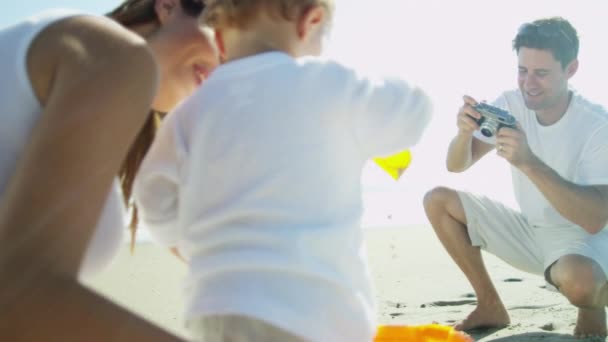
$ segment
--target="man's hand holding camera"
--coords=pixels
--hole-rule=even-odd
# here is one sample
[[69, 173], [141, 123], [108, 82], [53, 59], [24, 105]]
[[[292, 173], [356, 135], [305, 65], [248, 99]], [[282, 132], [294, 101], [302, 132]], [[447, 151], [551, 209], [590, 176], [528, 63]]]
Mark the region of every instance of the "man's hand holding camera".
[[469, 96], [465, 95], [463, 98], [464, 102], [463, 106], [461, 107], [457, 116], [457, 126], [459, 130], [459, 134], [468, 137], [472, 137], [473, 133], [480, 128], [479, 124], [476, 122], [481, 118], [481, 114], [472, 107], [477, 104], [476, 100]]
[[527, 167], [528, 167], [538, 160], [531, 150], [528, 144], [526, 135], [518, 122], [515, 127], [517, 128], [503, 127], [499, 129], [496, 138], [496, 144], [497, 154], [501, 157], [505, 159], [514, 166], [523, 171]]
[[457, 125], [459, 129], [459, 134], [466, 136], [472, 136], [476, 130], [480, 130], [484, 136], [489, 137], [495, 135], [497, 154], [522, 171], [527, 167], [531, 165], [538, 160], [531, 150], [528, 144], [526, 135], [521, 126], [509, 113], [498, 108], [483, 103], [479, 103], [471, 97], [466, 95], [463, 97], [464, 103], [459, 112]]

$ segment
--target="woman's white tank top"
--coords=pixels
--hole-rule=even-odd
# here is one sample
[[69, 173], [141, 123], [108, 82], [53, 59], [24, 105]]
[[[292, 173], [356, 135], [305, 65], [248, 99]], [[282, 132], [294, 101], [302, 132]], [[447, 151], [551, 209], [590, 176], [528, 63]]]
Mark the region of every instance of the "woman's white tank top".
[[[41, 31], [53, 23], [74, 15], [89, 15], [75, 11], [65, 10], [53, 10], [29, 18], [14, 25], [0, 29], [0, 77], [0, 199], [4, 196], [7, 186], [24, 149], [30, 138], [31, 132], [43, 110], [32, 89], [27, 70], [27, 53], [32, 42]], [[125, 209], [120, 188], [117, 180], [115, 180], [98, 223], [96, 230], [88, 248], [80, 270], [80, 277], [87, 277], [97, 273], [108, 266], [122, 245], [126, 229], [125, 216]]]

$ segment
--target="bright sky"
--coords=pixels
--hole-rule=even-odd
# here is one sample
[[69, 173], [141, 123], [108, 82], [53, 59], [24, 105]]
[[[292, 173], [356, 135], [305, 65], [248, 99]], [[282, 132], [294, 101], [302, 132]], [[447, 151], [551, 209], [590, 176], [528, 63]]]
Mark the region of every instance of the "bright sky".
[[[433, 97], [435, 110], [434, 118], [422, 142], [413, 151], [413, 163], [399, 182], [395, 182], [372, 165], [367, 168], [364, 175], [366, 214], [363, 222], [369, 225], [404, 224], [427, 223], [421, 204], [424, 193], [436, 185], [444, 185], [485, 194], [514, 206], [509, 168], [505, 161], [493, 155], [487, 157], [465, 174], [450, 174], [445, 171], [444, 162], [448, 143], [456, 132], [455, 117], [463, 94], [491, 101], [502, 91], [516, 86], [516, 59], [510, 44], [520, 24], [537, 18], [558, 15], [567, 18], [579, 32], [581, 47], [579, 55], [580, 67], [571, 84], [580, 92], [592, 100], [608, 106], [608, 91], [599, 83], [608, 76], [608, 48], [606, 41], [608, 22], [605, 18], [608, 8], [608, 2], [593, 0], [522, 0], [500, 1], [468, 0], [338, 0], [338, 5], [334, 28], [328, 51], [328, 55], [373, 74], [388, 75], [420, 84]], [[69, 7], [103, 14], [121, 1], [117, 0], [84, 1], [80, 0], [32, 0], [14, 2], [0, 13], [0, 27], [43, 9], [54, 7]]]

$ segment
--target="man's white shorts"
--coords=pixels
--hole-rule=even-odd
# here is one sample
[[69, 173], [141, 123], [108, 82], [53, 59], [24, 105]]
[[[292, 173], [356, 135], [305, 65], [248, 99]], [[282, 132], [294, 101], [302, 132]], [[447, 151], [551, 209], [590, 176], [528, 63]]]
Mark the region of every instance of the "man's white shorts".
[[472, 244], [500, 258], [517, 269], [542, 276], [545, 270], [563, 256], [575, 254], [587, 257], [598, 263], [605, 275], [608, 274], [608, 228], [594, 235], [588, 233], [580, 227], [573, 224], [568, 226], [550, 227], [531, 226], [522, 214], [500, 203], [486, 197], [464, 192], [458, 192], [466, 216], [468, 231]]

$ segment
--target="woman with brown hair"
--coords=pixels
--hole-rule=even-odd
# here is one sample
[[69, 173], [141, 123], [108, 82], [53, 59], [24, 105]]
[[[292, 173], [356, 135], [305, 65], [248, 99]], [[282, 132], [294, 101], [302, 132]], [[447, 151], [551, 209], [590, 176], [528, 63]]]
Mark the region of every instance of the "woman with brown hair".
[[62, 341], [169, 341], [177, 339], [87, 289], [78, 282], [78, 277], [95, 273], [107, 265], [121, 244], [124, 225], [124, 199], [129, 203], [131, 183], [153, 137], [158, 120], [184, 98], [192, 93], [217, 63], [217, 55], [210, 32], [201, 25], [198, 17], [204, 6], [201, 0], [127, 0], [106, 17], [70, 11], [45, 12], [0, 30], [0, 73], [4, 76], [0, 81], [0, 340], [15, 341], [57, 340]]

